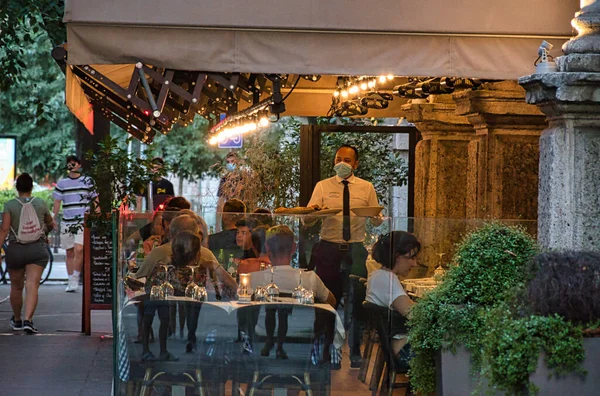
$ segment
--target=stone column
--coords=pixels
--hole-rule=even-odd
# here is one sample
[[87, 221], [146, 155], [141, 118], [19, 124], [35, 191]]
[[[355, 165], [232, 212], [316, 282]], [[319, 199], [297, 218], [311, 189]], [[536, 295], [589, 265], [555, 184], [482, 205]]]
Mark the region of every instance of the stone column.
[[415, 201], [414, 206], [415, 217], [459, 218], [466, 218], [470, 171], [468, 149], [469, 142], [475, 137], [474, 130], [472, 126], [465, 117], [455, 115], [456, 104], [449, 95], [432, 95], [426, 100], [414, 100], [402, 107], [403, 115], [421, 132], [422, 140], [417, 143], [415, 157]]
[[539, 141], [540, 132], [546, 127], [545, 117], [538, 108], [525, 102], [525, 91], [513, 80], [494, 83], [485, 83], [479, 90], [463, 91], [452, 94], [457, 106], [456, 111], [459, 116], [464, 116], [474, 126], [476, 137], [469, 142], [469, 156], [474, 167], [470, 172], [475, 174], [473, 183], [474, 197], [468, 201], [469, 205], [467, 209], [468, 217], [484, 218], [536, 220], [537, 216]]
[[600, 3], [596, 0], [581, 0], [581, 11], [576, 14], [572, 24], [578, 30], [578, 36], [563, 45], [564, 56], [557, 59], [558, 72], [538, 74], [522, 77], [519, 81], [527, 92], [527, 101], [538, 105], [548, 118], [549, 126], [543, 133], [540, 142], [540, 157], [538, 239], [542, 247], [559, 249], [600, 250]]
[[421, 264], [427, 265], [427, 269], [421, 267], [415, 270], [414, 276], [430, 276], [440, 260], [436, 253], [445, 253], [444, 262], [448, 262], [453, 253], [454, 242], [465, 232], [468, 202], [473, 193], [474, 177], [472, 159], [469, 155], [469, 144], [475, 137], [474, 129], [466, 118], [455, 114], [456, 106], [450, 94], [444, 95], [430, 95], [427, 100], [414, 100], [402, 107], [403, 115], [421, 132], [422, 140], [417, 143], [415, 157], [414, 209], [415, 214], [414, 231], [422, 246], [419, 260]]

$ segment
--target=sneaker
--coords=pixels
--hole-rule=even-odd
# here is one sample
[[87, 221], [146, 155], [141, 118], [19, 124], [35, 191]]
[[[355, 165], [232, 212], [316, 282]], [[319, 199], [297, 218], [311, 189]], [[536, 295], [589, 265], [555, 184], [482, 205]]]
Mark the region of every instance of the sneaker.
[[68, 284], [65, 290], [67, 292], [77, 292], [79, 287], [79, 279], [74, 277], [71, 277], [68, 282]]
[[25, 320], [23, 323], [23, 329], [26, 333], [30, 334], [34, 334], [38, 333], [38, 330], [34, 325], [32, 321]]
[[13, 315], [10, 320], [10, 324], [12, 328], [14, 331], [18, 331], [23, 330], [23, 321], [21, 320], [15, 321], [15, 319], [14, 315]]

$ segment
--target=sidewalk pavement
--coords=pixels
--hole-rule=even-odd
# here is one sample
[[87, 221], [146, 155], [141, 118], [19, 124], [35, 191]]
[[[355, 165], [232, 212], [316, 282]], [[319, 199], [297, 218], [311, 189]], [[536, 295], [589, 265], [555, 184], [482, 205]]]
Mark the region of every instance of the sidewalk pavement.
[[[35, 335], [28, 335], [21, 331], [16, 332], [11, 329], [9, 323], [12, 313], [10, 303], [8, 299], [0, 304], [0, 395], [23, 396], [36, 395], [61, 396], [81, 395], [90, 396], [111, 395], [113, 362], [112, 355], [112, 320], [110, 311], [92, 311], [92, 336], [84, 336], [81, 332], [81, 317], [82, 293], [65, 293], [65, 284], [56, 282], [49, 282], [40, 286], [38, 306], [33, 320], [40, 332]], [[0, 285], [0, 302], [9, 295], [11, 285]]]

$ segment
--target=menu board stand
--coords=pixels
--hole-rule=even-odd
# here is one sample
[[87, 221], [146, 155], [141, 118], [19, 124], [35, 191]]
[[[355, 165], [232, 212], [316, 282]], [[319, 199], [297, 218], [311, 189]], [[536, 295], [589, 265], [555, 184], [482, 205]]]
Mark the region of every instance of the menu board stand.
[[93, 226], [84, 228], [84, 258], [83, 275], [84, 279], [83, 286], [82, 332], [87, 335], [91, 335], [91, 310], [112, 310], [113, 306], [113, 251], [113, 228], [104, 229], [107, 227], [98, 228]]

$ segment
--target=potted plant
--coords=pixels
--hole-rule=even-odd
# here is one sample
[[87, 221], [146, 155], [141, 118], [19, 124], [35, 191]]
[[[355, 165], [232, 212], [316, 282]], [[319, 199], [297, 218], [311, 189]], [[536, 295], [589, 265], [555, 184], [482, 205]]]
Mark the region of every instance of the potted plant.
[[[478, 380], [483, 366], [483, 339], [488, 330], [486, 320], [489, 311], [504, 303], [515, 289], [526, 283], [526, 265], [537, 252], [537, 246], [533, 238], [521, 227], [507, 226], [493, 221], [466, 235], [457, 247], [453, 261], [442, 282], [437, 288], [425, 295], [413, 309], [410, 321], [409, 339], [415, 356], [411, 361], [411, 382], [416, 390], [425, 393], [436, 391], [441, 394], [455, 388], [456, 394], [468, 394], [482, 388]], [[451, 364], [443, 364], [450, 359]]]
[[488, 313], [486, 320], [489, 329], [483, 341], [484, 348], [483, 352], [487, 365], [487, 375], [496, 388], [511, 394], [523, 393], [549, 395], [561, 395], [567, 393], [582, 395], [596, 394], [600, 388], [600, 377], [585, 375], [589, 371], [596, 371], [600, 362], [600, 339], [591, 337], [597, 336], [600, 317], [600, 253], [567, 251], [542, 253], [534, 258], [528, 268], [529, 280], [526, 285], [515, 293], [514, 297]]

